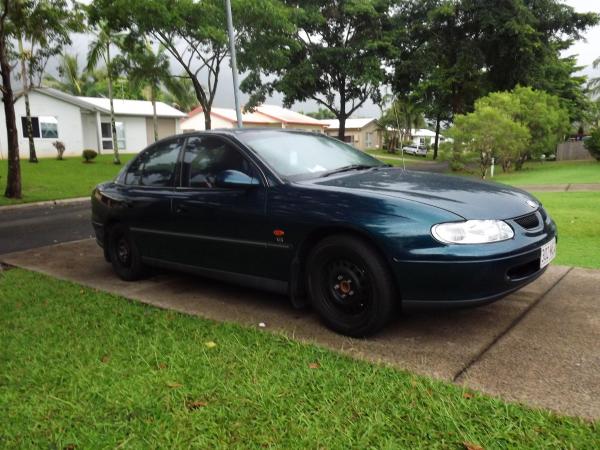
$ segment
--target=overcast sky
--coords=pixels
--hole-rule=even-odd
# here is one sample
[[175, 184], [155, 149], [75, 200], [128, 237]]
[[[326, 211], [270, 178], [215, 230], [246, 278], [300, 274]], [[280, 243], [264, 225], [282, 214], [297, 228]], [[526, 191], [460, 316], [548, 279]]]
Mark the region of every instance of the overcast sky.
[[[581, 71], [588, 76], [600, 76], [600, 68], [593, 69], [592, 64], [595, 59], [600, 57], [600, 26], [596, 26], [585, 33], [584, 39], [575, 43], [571, 48], [564, 52], [564, 56], [571, 55], [577, 55], [579, 65], [585, 68]], [[225, 64], [221, 71], [217, 93], [215, 97], [214, 106], [220, 107], [234, 108], [232, 89], [232, 79], [229, 65]], [[573, 7], [579, 12], [600, 12], [600, 0], [565, 0], [565, 3]], [[72, 50], [79, 55], [81, 64], [87, 52], [87, 47], [89, 40], [87, 36], [78, 36], [73, 43]], [[358, 110], [355, 116], [363, 117], [374, 116], [378, 117], [380, 113], [378, 107], [370, 103]], [[291, 109], [307, 112], [318, 110], [317, 105], [313, 102], [297, 103]], [[277, 94], [266, 102], [281, 105], [281, 96]], [[179, 74], [180, 68], [173, 61], [172, 68]], [[50, 71], [54, 73], [56, 64], [51, 64]], [[242, 93], [242, 104], [247, 100], [247, 96]]]

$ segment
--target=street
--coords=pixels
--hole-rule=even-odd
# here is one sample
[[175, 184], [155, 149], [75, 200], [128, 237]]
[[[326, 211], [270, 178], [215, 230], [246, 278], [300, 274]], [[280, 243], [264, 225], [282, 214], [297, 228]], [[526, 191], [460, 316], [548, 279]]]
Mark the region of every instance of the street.
[[90, 209], [89, 200], [78, 202], [39, 206], [24, 206], [16, 208], [11, 207], [0, 209], [0, 254], [2, 254], [87, 238], [93, 236], [93, 231], [90, 220]]

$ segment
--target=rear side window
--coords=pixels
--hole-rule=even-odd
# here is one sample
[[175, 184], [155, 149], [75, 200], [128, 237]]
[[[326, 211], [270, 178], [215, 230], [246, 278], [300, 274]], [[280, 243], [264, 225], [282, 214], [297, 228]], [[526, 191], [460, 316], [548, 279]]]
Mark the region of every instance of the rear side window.
[[157, 187], [171, 186], [173, 182], [178, 156], [183, 144], [183, 137], [178, 139], [162, 142], [150, 148], [139, 155], [129, 168], [125, 177], [125, 184], [130, 185], [137, 185]]
[[235, 148], [225, 141], [219, 138], [209, 136], [207, 137], [189, 137], [187, 143], [183, 161], [182, 182], [182, 186], [196, 188], [211, 188], [215, 187], [215, 180], [217, 175], [221, 172], [227, 170], [234, 170], [242, 172], [252, 177], [256, 177], [255, 169], [249, 161]]

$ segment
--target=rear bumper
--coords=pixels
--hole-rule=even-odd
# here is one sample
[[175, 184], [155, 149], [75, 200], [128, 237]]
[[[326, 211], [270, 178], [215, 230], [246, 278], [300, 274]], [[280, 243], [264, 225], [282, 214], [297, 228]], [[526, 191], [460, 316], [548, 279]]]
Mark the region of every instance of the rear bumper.
[[435, 261], [398, 261], [394, 263], [394, 272], [402, 298], [402, 308], [407, 309], [455, 308], [484, 305], [500, 299], [532, 282], [543, 274], [547, 268], [540, 269], [540, 260], [541, 250], [537, 249], [512, 255], [507, 257], [477, 260]]

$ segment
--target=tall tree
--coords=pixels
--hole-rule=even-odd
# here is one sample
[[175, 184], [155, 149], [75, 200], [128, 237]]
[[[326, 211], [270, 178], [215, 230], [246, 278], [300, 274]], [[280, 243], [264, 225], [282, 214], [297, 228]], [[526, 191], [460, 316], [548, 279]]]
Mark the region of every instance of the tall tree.
[[122, 58], [124, 68], [131, 81], [142, 89], [142, 92], [147, 92], [147, 99], [151, 101], [153, 110], [153, 123], [154, 141], [158, 141], [158, 121], [156, 107], [156, 102], [161, 90], [162, 84], [170, 78], [169, 66], [169, 62], [162, 45], [155, 52], [151, 43], [146, 39], [141, 40], [131, 39], [124, 39], [121, 49], [125, 52]]
[[41, 80], [43, 76], [49, 58], [60, 53], [64, 47], [71, 43], [70, 32], [82, 30], [82, 18], [78, 10], [72, 2], [65, 0], [30, 0], [22, 2], [23, 6], [15, 27], [16, 37], [18, 45], [18, 57], [20, 65], [20, 76], [22, 84], [26, 113], [26, 129], [29, 146], [29, 162], [37, 163], [33, 131], [29, 94], [35, 79]]
[[272, 33], [265, 33], [258, 27], [248, 30], [241, 28], [240, 66], [250, 72], [241, 85], [242, 90], [251, 94], [250, 107], [258, 104], [275, 91], [283, 93], [285, 106], [289, 106], [298, 101], [312, 100], [332, 112], [339, 121], [338, 137], [343, 140], [346, 120], [368, 100], [378, 103], [381, 99], [380, 86], [385, 77], [381, 56], [387, 44], [385, 40], [388, 27], [388, 13], [392, 2], [387, 0], [366, 0], [362, 1], [342, 0], [329, 1], [305, 0], [283, 0], [284, 9], [271, 8], [267, 10], [274, 23]]
[[211, 118], [210, 113], [218, 85], [221, 66], [228, 53], [225, 15], [222, 0], [204, 0], [199, 2], [190, 0], [96, 0], [89, 8], [90, 20], [94, 23], [101, 21], [109, 22], [113, 30], [121, 31], [149, 37], [163, 46], [170, 55], [179, 65], [192, 82], [198, 103], [202, 106], [206, 129], [211, 129]]
[[546, 90], [572, 104], [572, 117], [581, 109], [582, 81], [572, 76], [576, 70], [572, 60], [560, 58], [560, 51], [568, 47], [584, 30], [598, 22], [598, 15], [589, 13], [577, 13], [570, 7], [557, 0], [416, 0], [400, 3], [394, 11], [395, 32], [390, 54], [390, 62], [394, 69], [391, 81], [394, 91], [401, 94], [413, 93], [429, 101], [428, 116], [438, 122], [452, 119], [454, 115], [472, 111], [476, 99], [490, 92], [511, 89], [520, 84]]
[[393, 91], [400, 97], [412, 96], [422, 99], [425, 115], [435, 122], [436, 136], [434, 142], [434, 159], [437, 158], [441, 122], [452, 120], [453, 116], [471, 110], [474, 100], [483, 94], [482, 64], [479, 60], [478, 40], [468, 33], [464, 24], [465, 20], [460, 1], [454, 2], [443, 0], [421, 0], [409, 2], [403, 2], [395, 9], [393, 17], [394, 31], [388, 59], [393, 67], [390, 81]]
[[113, 61], [111, 54], [111, 50], [117, 43], [119, 37], [114, 35], [107, 21], [101, 21], [95, 28], [95, 40], [91, 41], [87, 59], [87, 70], [92, 71], [98, 64], [101, 59], [104, 63], [108, 76], [108, 93], [110, 109], [110, 117], [112, 138], [113, 150], [114, 155], [113, 160], [113, 164], [121, 164], [119, 153], [114, 110], [113, 93], [113, 80], [117, 72], [117, 68]]
[[0, 73], [2, 82], [1, 89], [4, 107], [7, 135], [8, 170], [5, 196], [9, 198], [21, 198], [22, 194], [21, 185], [21, 178], [16, 117], [14, 106], [14, 98], [11, 79], [12, 65], [10, 60], [11, 46], [10, 38], [14, 37], [14, 25], [13, 20], [19, 18], [22, 13], [22, 6], [19, 1], [11, 0], [2, 0], [0, 15]]

